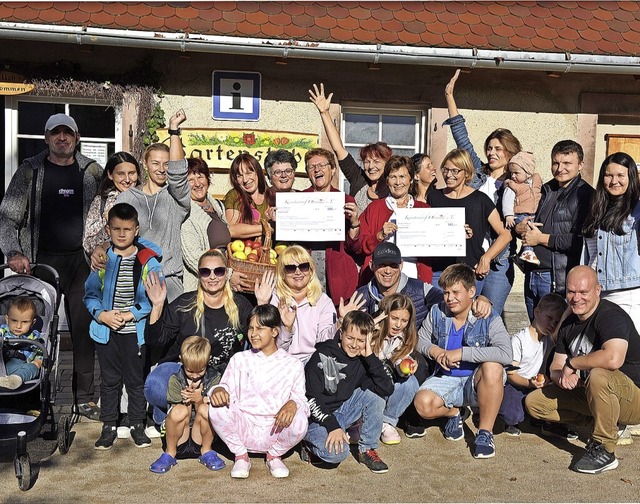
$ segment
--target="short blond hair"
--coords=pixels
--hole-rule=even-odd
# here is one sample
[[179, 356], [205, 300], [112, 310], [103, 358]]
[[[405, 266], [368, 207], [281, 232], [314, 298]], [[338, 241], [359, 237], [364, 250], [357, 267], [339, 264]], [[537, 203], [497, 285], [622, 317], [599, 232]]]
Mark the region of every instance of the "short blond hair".
[[462, 149], [455, 149], [446, 154], [443, 160], [440, 167], [443, 168], [447, 161], [450, 161], [455, 167], [464, 171], [465, 175], [465, 183], [468, 184], [474, 178], [475, 171], [471, 157], [467, 151]]
[[201, 336], [194, 335], [186, 338], [183, 342], [180, 348], [180, 357], [183, 367], [193, 370], [198, 370], [206, 368], [210, 358], [211, 350], [211, 344], [208, 339]]

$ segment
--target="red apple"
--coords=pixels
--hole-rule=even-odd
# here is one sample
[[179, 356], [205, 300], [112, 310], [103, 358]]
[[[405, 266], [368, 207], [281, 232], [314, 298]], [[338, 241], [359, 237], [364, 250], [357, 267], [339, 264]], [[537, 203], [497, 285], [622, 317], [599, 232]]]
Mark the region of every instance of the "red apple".
[[245, 239], [244, 242], [245, 247], [248, 247], [253, 248], [254, 241], [250, 239]]
[[541, 373], [539, 373], [536, 377], [536, 381], [540, 383], [545, 381], [545, 375]]
[[257, 262], [258, 260], [258, 256], [256, 253], [252, 253], [247, 256], [247, 260], [253, 262]]
[[403, 374], [408, 375], [413, 374], [413, 366], [415, 361], [411, 358], [407, 357], [400, 362], [399, 367], [400, 370]]

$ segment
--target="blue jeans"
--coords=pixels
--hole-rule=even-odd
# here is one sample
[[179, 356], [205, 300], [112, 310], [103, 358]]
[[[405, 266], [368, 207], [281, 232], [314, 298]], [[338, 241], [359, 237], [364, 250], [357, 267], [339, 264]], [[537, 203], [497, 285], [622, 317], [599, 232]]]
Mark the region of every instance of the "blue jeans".
[[406, 381], [397, 383], [394, 384], [394, 393], [387, 399], [386, 406], [383, 413], [383, 422], [396, 426], [399, 418], [405, 411], [412, 402], [420, 386], [417, 379], [413, 374]]
[[532, 270], [527, 272], [525, 276], [525, 285], [524, 294], [527, 311], [530, 321], [533, 321], [534, 315], [534, 310], [541, 298], [545, 295], [551, 292], [551, 272], [549, 271]]
[[178, 362], [167, 362], [158, 365], [155, 369], [153, 369], [147, 377], [144, 386], [144, 395], [147, 401], [153, 408], [153, 419], [156, 424], [161, 424], [166, 417], [168, 407], [166, 398], [169, 378], [180, 370], [182, 364]]
[[531, 389], [515, 386], [508, 382], [505, 386], [503, 399], [499, 411], [499, 415], [503, 420], [506, 425], [517, 425], [524, 420], [525, 416], [524, 407], [524, 398], [535, 389]]
[[[359, 451], [364, 452], [377, 447], [382, 428], [383, 419], [382, 415], [386, 403], [384, 399], [371, 391], [358, 388], [353, 393], [350, 398], [346, 401], [333, 413], [343, 431], [353, 424], [362, 417], [362, 425], [359, 443]], [[310, 422], [307, 433], [304, 439], [310, 446], [311, 451], [318, 457], [324, 461], [333, 464], [337, 464], [345, 460], [350, 453], [348, 446], [341, 452], [337, 453], [329, 452], [325, 445], [328, 435], [326, 428], [315, 422]]]
[[508, 296], [511, 290], [514, 279], [514, 268], [513, 264], [509, 259], [509, 255], [512, 245], [508, 245], [491, 263], [489, 273], [485, 279], [481, 293], [485, 296], [492, 302], [494, 310], [501, 315]]
[[37, 378], [40, 370], [34, 363], [27, 363], [23, 360], [18, 358], [10, 358], [5, 364], [7, 376], [12, 375], [18, 375], [22, 380], [24, 382]]

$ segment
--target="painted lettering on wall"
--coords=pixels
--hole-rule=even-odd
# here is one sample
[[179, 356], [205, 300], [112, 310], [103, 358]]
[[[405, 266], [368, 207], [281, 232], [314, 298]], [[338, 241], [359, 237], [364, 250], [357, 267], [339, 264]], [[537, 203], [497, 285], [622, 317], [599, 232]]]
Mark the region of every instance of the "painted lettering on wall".
[[[187, 157], [200, 157], [205, 160], [210, 168], [230, 168], [233, 159], [240, 154], [249, 153], [262, 163], [267, 155], [272, 151], [280, 149], [285, 149], [291, 152], [298, 162], [298, 173], [305, 173], [303, 160], [306, 152], [319, 146], [319, 136], [315, 134], [277, 131], [233, 129], [183, 129], [181, 136]], [[168, 145], [169, 137], [166, 129], [162, 129], [157, 132], [162, 142]]]

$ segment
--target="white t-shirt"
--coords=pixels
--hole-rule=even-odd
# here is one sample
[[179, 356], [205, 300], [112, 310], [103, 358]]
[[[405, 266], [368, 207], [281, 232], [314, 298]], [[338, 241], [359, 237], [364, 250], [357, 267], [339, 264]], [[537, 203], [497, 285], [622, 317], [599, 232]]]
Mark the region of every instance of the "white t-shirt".
[[520, 369], [516, 372], [524, 378], [529, 379], [535, 377], [541, 370], [548, 345], [548, 337], [543, 337], [541, 341], [538, 341], [533, 338], [527, 327], [512, 336], [513, 361], [518, 363]]

